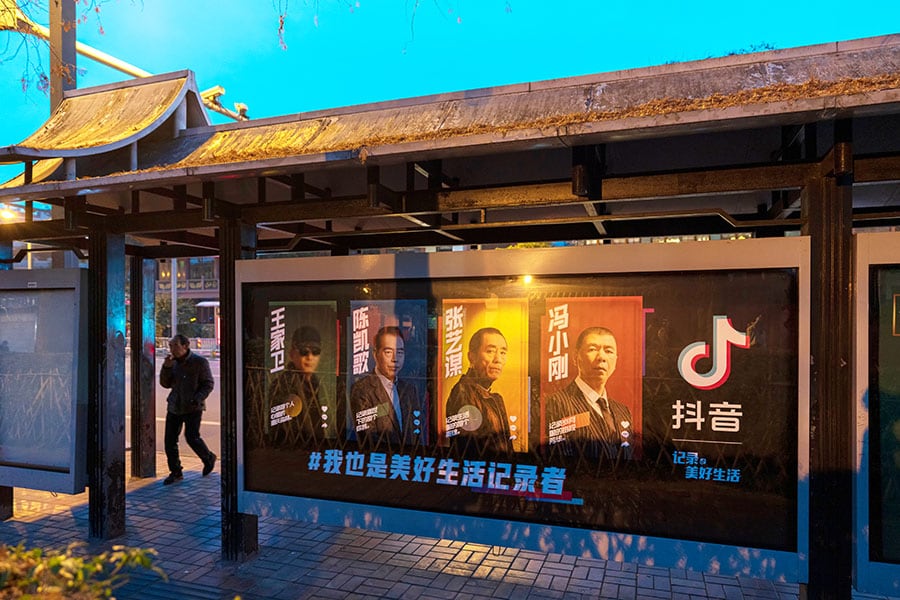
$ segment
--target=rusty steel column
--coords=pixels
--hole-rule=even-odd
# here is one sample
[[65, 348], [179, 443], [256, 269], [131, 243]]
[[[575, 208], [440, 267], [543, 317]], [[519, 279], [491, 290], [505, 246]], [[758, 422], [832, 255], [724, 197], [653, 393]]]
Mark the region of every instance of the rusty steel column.
[[112, 539], [125, 533], [125, 383], [125, 236], [95, 231], [89, 235], [89, 295], [91, 299], [88, 322], [88, 438], [89, 534], [91, 538]]
[[141, 478], [156, 477], [156, 392], [155, 353], [156, 345], [155, 298], [156, 261], [133, 256], [130, 262], [131, 358], [131, 476]]
[[809, 573], [808, 598], [822, 600], [850, 599], [852, 590], [852, 559], [853, 545], [852, 522], [853, 448], [853, 397], [851, 383], [851, 369], [853, 364], [851, 327], [853, 316], [851, 266], [852, 230], [852, 191], [853, 169], [850, 121], [839, 121], [835, 127], [835, 146], [822, 162], [820, 172], [806, 186], [803, 199], [811, 248], [811, 299], [811, 365], [810, 398]]
[[[14, 512], [13, 507], [14, 494], [13, 493], [13, 487], [7, 486], [0, 486], [0, 521], [7, 520], [13, 517]], [[0, 258], [7, 259], [11, 259], [13, 255], [13, 249], [12, 242], [2, 242], [0, 245]], [[12, 263], [0, 263], [0, 270], [8, 270], [12, 269]]]
[[239, 433], [237, 427], [237, 373], [242, 363], [236, 353], [237, 330], [235, 325], [238, 304], [235, 289], [235, 260], [255, 258], [256, 240], [256, 228], [229, 217], [219, 227], [220, 253], [219, 265], [221, 329], [220, 380], [221, 416], [221, 448], [222, 452], [221, 473], [222, 558], [226, 560], [240, 560], [258, 551], [258, 521], [256, 515], [243, 514], [238, 511], [238, 467], [237, 442]]

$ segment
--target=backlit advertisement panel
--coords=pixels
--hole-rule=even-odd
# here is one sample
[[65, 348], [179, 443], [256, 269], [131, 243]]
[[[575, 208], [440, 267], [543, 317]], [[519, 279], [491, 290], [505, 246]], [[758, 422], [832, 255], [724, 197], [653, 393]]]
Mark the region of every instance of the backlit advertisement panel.
[[[242, 282], [244, 489], [255, 492], [551, 525], [741, 545], [792, 552], [797, 550], [799, 299], [798, 267], [703, 269], [644, 272], [496, 274], [487, 268], [443, 269], [439, 277], [410, 258], [412, 267], [395, 277], [368, 277], [363, 260], [355, 278]], [[285, 314], [328, 302], [333, 312], [315, 317], [317, 330], [334, 332], [331, 364], [317, 366], [316, 378], [333, 378], [334, 388], [318, 398], [332, 434], [285, 440], [266, 431], [285, 400], [272, 401], [265, 391], [272, 374], [273, 309], [285, 305]], [[491, 258], [518, 252], [537, 257], [554, 256], [546, 251], [492, 251]], [[286, 326], [283, 345], [289, 349], [290, 327]]]

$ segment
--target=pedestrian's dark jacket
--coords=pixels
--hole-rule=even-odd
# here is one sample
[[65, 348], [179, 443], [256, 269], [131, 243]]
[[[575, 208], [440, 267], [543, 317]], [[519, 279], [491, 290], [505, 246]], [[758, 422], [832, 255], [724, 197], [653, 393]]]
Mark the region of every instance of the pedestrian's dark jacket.
[[171, 390], [167, 398], [168, 412], [179, 415], [205, 411], [205, 400], [214, 388], [214, 380], [207, 359], [190, 351], [182, 359], [174, 359], [171, 367], [162, 367], [159, 377], [160, 386]]

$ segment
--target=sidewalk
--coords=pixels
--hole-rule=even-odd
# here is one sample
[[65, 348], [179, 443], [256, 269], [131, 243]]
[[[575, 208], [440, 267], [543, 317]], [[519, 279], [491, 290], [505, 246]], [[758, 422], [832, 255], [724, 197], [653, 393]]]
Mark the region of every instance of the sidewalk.
[[[657, 599], [797, 600], [798, 586], [754, 579], [718, 576], [659, 568], [429, 538], [309, 524], [266, 517], [259, 520], [260, 552], [244, 563], [223, 562], [220, 554], [220, 480], [218, 470], [205, 479], [200, 476], [201, 462], [191, 455], [185, 459], [185, 481], [163, 487], [161, 479], [128, 479], [126, 505], [126, 536], [109, 541], [87, 543], [86, 551], [99, 552], [118, 544], [154, 549], [158, 552], [157, 563], [170, 578], [166, 583], [153, 574], [138, 574], [114, 595], [120, 599], [208, 599], [279, 600], [333, 598], [487, 599], [492, 598], [537, 599]], [[14, 492], [15, 517], [0, 524], [0, 543], [59, 548], [88, 537], [88, 495], [59, 495], [16, 488]], [[165, 456], [159, 453], [157, 473], [166, 475]]]

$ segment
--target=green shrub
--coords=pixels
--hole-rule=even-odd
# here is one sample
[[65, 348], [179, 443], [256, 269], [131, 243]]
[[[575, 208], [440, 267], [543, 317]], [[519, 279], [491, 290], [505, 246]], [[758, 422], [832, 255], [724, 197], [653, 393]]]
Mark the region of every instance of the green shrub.
[[129, 571], [136, 568], [148, 569], [167, 579], [162, 570], [152, 564], [156, 553], [154, 549], [139, 549], [114, 546], [111, 551], [92, 556], [76, 554], [75, 550], [80, 544], [70, 544], [64, 552], [43, 550], [38, 548], [28, 550], [21, 544], [15, 547], [10, 547], [0, 544], [0, 600], [23, 599], [60, 600], [92, 600], [112, 597], [112, 592], [127, 581]]

